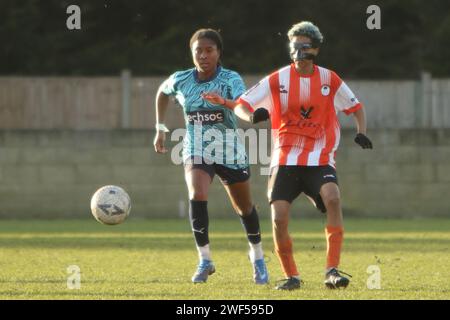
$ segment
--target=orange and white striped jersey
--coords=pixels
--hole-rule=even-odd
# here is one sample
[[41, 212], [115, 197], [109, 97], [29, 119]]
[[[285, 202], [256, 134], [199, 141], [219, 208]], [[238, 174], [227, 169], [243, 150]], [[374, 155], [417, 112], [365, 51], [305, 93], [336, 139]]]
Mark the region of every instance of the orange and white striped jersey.
[[271, 167], [280, 165], [315, 166], [330, 165], [335, 167], [335, 157], [340, 139], [340, 126], [337, 115], [340, 110], [348, 114], [359, 110], [362, 106], [350, 89], [336, 73], [320, 66], [314, 65], [314, 72], [310, 75], [301, 75], [295, 70], [295, 65], [291, 64], [278, 70], [265, 78], [242, 95], [237, 102], [244, 105], [251, 111], [262, 107], [269, 111], [272, 125], [272, 132], [274, 144], [271, 161]]

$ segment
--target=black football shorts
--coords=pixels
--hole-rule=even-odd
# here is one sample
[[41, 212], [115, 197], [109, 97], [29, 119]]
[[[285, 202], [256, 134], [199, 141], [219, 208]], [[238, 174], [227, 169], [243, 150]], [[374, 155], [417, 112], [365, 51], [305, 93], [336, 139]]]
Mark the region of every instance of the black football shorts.
[[184, 163], [185, 172], [189, 171], [193, 169], [199, 169], [204, 171], [209, 174], [212, 181], [216, 174], [220, 177], [221, 181], [224, 185], [231, 185], [235, 183], [246, 182], [250, 177], [250, 166], [242, 169], [233, 169], [220, 164], [212, 163], [205, 163], [205, 161], [197, 159], [194, 163], [194, 158], [191, 158]]
[[320, 195], [320, 189], [323, 184], [330, 182], [338, 184], [336, 170], [330, 166], [275, 166], [271, 170], [268, 186], [268, 194], [269, 202], [271, 203], [277, 200], [284, 200], [290, 203], [302, 193], [304, 193], [315, 202], [317, 209], [324, 213], [327, 211]]

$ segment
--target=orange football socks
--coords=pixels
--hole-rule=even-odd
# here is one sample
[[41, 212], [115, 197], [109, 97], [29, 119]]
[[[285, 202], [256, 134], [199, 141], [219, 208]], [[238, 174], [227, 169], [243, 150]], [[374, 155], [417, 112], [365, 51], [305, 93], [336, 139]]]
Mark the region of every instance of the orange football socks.
[[298, 276], [299, 274], [296, 267], [295, 261], [293, 256], [292, 241], [289, 237], [288, 240], [283, 242], [279, 242], [275, 241], [275, 247], [276, 253], [280, 261], [284, 274], [288, 277]]
[[342, 226], [327, 226], [325, 229], [326, 238], [327, 242], [327, 266], [326, 264], [327, 269], [332, 268], [337, 268], [339, 264], [340, 258], [341, 249], [343, 240], [343, 236], [344, 230]]

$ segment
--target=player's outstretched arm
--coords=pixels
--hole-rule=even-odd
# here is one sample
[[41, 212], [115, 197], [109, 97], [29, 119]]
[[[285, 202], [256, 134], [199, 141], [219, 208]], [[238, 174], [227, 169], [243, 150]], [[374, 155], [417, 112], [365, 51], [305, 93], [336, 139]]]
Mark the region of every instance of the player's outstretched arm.
[[164, 123], [165, 119], [165, 116], [169, 101], [169, 97], [160, 90], [158, 90], [156, 97], [156, 133], [154, 141], [154, 148], [157, 153], [165, 153], [168, 151], [164, 146], [166, 138], [166, 133], [168, 130]]
[[248, 108], [241, 104], [239, 104], [235, 107], [234, 111], [237, 116], [245, 121], [247, 121], [253, 124], [268, 120], [270, 118], [270, 114], [269, 113], [265, 108], [261, 108], [257, 109], [252, 113], [248, 110]]
[[244, 105], [240, 104], [239, 104], [235, 106], [234, 111], [237, 117], [238, 117], [243, 120], [248, 122], [253, 123], [252, 120], [253, 115]]
[[255, 124], [259, 122], [268, 120], [270, 117], [269, 113], [266, 109], [262, 108], [258, 109], [253, 113], [248, 110], [245, 106], [241, 104], [237, 104], [236, 101], [226, 99], [219, 95], [215, 93], [202, 93], [202, 98], [211, 103], [224, 106], [230, 109], [234, 110], [235, 114], [241, 119], [248, 122]]
[[364, 107], [361, 108], [353, 113], [357, 126], [357, 134], [354, 140], [354, 141], [364, 149], [372, 149], [373, 147], [372, 143], [368, 137], [366, 135], [366, 119], [365, 114]]
[[219, 95], [219, 94], [211, 92], [205, 92], [201, 94], [201, 95], [203, 99], [213, 104], [220, 105], [233, 110], [236, 106], [236, 102], [232, 100], [226, 99]]

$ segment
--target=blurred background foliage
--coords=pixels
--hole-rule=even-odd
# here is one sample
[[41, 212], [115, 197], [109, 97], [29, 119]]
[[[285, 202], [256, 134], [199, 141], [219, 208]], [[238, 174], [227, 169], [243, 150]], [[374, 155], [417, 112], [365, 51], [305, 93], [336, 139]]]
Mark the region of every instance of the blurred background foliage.
[[[288, 63], [286, 32], [291, 25], [302, 20], [310, 20], [319, 26], [326, 39], [317, 63], [334, 70], [348, 78], [374, 79], [418, 79], [422, 71], [431, 72], [434, 78], [450, 76], [450, 0], [387, 0], [383, 1], [325, 0], [282, 0], [272, 1], [248, 0], [208, 1], [192, 0], [188, 1], [162, 0], [112, 0], [70, 1], [47, 0], [0, 0], [0, 37], [3, 41], [0, 53], [0, 75], [116, 75], [126, 67], [135, 75], [162, 75], [192, 66], [188, 42], [193, 32], [199, 28], [208, 27], [219, 29], [224, 39], [224, 66], [243, 73], [264, 74]], [[68, 15], [65, 10], [71, 3], [81, 7], [81, 30], [69, 30], [65, 27]], [[375, 4], [381, 8], [381, 30], [367, 30], [367, 6]]]

